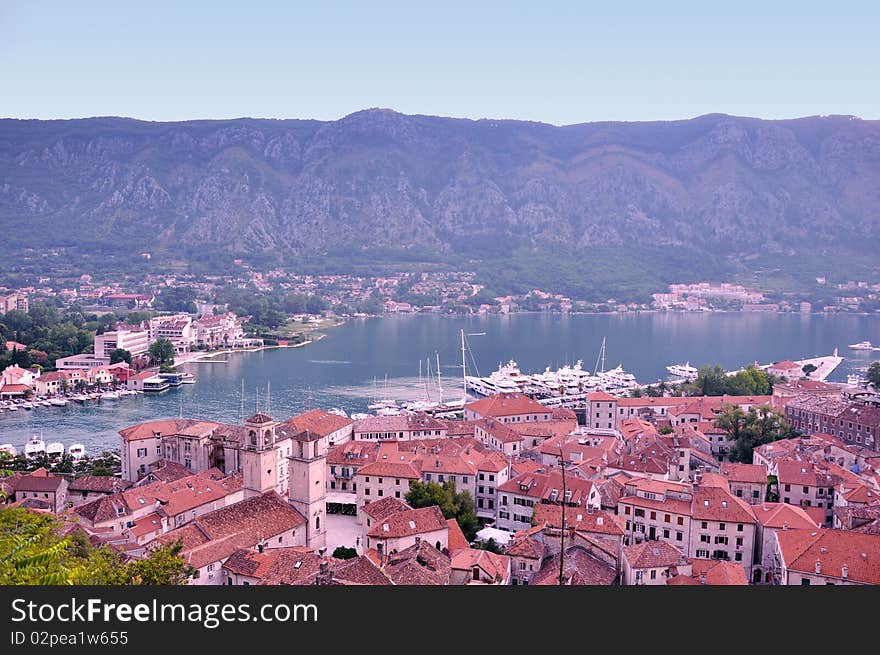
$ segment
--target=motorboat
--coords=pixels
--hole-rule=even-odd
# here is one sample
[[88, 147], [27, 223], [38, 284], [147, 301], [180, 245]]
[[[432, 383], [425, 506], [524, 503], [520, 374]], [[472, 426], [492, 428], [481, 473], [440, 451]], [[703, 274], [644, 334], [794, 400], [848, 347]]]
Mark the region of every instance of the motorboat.
[[78, 460], [83, 458], [85, 454], [85, 449], [83, 445], [84, 444], [76, 443], [71, 445], [68, 449], [68, 453], [74, 460]]
[[859, 350], [874, 350], [875, 348], [871, 342], [866, 340], [855, 344], [850, 344], [849, 347], [850, 349]]
[[46, 447], [45, 443], [41, 437], [37, 435], [33, 435], [29, 441], [25, 444], [24, 451], [25, 456], [30, 459], [34, 459], [46, 455]]
[[21, 403], [21, 407], [26, 410], [33, 410], [34, 406], [31, 402], [25, 402]]
[[118, 392], [112, 391], [108, 391], [101, 394], [101, 400], [119, 400], [120, 396]]
[[670, 375], [671, 379], [690, 381], [696, 379], [699, 373], [698, 369], [690, 365], [688, 361], [684, 364], [675, 364], [667, 366], [666, 369]]
[[182, 384], [195, 384], [196, 380], [195, 376], [190, 373], [183, 373], [181, 376], [181, 380]]
[[328, 410], [328, 413], [333, 414], [346, 418], [348, 418], [348, 414], [343, 409], [336, 407], [335, 407]]
[[53, 459], [57, 459], [63, 456], [65, 449], [64, 444], [60, 442], [50, 442], [46, 447], [45, 451], [48, 458]]
[[68, 401], [63, 398], [52, 398], [47, 402], [52, 406], [56, 406], [60, 407], [68, 405]]

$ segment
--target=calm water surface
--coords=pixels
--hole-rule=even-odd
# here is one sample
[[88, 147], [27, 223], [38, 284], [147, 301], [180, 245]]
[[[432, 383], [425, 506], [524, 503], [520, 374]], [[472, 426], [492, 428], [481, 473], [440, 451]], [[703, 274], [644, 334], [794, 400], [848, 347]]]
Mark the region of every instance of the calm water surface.
[[[461, 397], [460, 328], [469, 333], [485, 332], [485, 336], [470, 336], [469, 374], [476, 368], [483, 376], [512, 357], [524, 372], [535, 372], [583, 359], [585, 368], [594, 369], [603, 335], [606, 339], [606, 369], [621, 364], [643, 383], [666, 377], [666, 365], [688, 361], [695, 366], [713, 362], [733, 370], [757, 359], [760, 363], [830, 354], [836, 347], [847, 360], [829, 379], [844, 380], [847, 374], [880, 358], [880, 352], [850, 351], [846, 345], [864, 340], [880, 343], [880, 316], [765, 315], [754, 313], [706, 314], [642, 314], [626, 315], [581, 315], [525, 314], [463, 318], [450, 318], [428, 315], [355, 320], [330, 331], [324, 339], [304, 347], [218, 356], [219, 362], [196, 362], [185, 366], [199, 381], [164, 393], [57, 408], [44, 407], [0, 414], [0, 442], [22, 447], [32, 434], [42, 434], [45, 441], [82, 442], [90, 453], [118, 446], [118, 429], [146, 420], [181, 415], [236, 423], [240, 418], [242, 380], [245, 386], [244, 413], [253, 412], [257, 391], [265, 408], [267, 385], [271, 391], [271, 413], [285, 419], [308, 406], [363, 411], [374, 397], [386, 395], [398, 399], [437, 399], [436, 356], [439, 352], [444, 397]], [[419, 384], [419, 361], [426, 374], [428, 357], [431, 361], [432, 382]]]

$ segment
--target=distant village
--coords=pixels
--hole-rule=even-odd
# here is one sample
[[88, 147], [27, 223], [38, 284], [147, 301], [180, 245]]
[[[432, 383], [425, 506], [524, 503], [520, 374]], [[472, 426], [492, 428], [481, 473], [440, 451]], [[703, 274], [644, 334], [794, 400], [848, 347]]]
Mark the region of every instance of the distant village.
[[[315, 408], [293, 417], [276, 418], [257, 405], [253, 415], [236, 424], [181, 418], [148, 422], [120, 429], [121, 472], [117, 477], [60, 475], [42, 468], [0, 479], [7, 504], [58, 516], [69, 533], [83, 531], [93, 543], [108, 545], [127, 559], [142, 558], [166, 544], [182, 544], [181, 555], [192, 568], [188, 585], [410, 585], [880, 585], [880, 408], [842, 395], [842, 387], [806, 378], [777, 383], [769, 396], [621, 397], [603, 392], [590, 393], [582, 421], [569, 409], [551, 409], [520, 393], [498, 394], [467, 403], [459, 420], [443, 420], [419, 413], [352, 419]], [[744, 412], [769, 408], [783, 415], [797, 435], [755, 446], [750, 462], [730, 461], [736, 435], [720, 419], [734, 408]], [[466, 493], [465, 507], [443, 508], [423, 493], [434, 484]]]
[[75, 303], [87, 310], [100, 311], [110, 308], [135, 310], [156, 308], [163, 293], [182, 289], [194, 299], [196, 315], [209, 314], [218, 303], [211, 300], [228, 289], [251, 290], [258, 294], [277, 295], [292, 294], [320, 300], [320, 306], [300, 314], [370, 315], [427, 312], [455, 314], [505, 314], [524, 311], [594, 313], [648, 311], [722, 311], [827, 313], [880, 311], [880, 281], [849, 281], [832, 285], [823, 277], [816, 278], [814, 292], [797, 296], [773, 294], [728, 282], [704, 282], [669, 285], [668, 289], [653, 293], [649, 302], [624, 301], [611, 297], [598, 302], [574, 298], [551, 290], [533, 289], [522, 294], [493, 295], [473, 272], [434, 271], [377, 276], [296, 274], [284, 269], [258, 271], [242, 260], [235, 260], [236, 274], [220, 275], [201, 275], [178, 273], [160, 274], [154, 273], [118, 280], [96, 280], [86, 273], [77, 279], [41, 277], [32, 285], [18, 288], [0, 288], [0, 313], [13, 310], [26, 311], [29, 301], [50, 299], [62, 303]]

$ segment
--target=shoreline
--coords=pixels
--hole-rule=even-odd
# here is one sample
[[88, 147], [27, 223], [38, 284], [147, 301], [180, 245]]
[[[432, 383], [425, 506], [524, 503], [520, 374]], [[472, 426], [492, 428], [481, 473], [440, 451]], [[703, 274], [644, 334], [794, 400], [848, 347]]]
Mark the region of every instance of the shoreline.
[[[187, 353], [187, 355], [195, 355], [190, 357], [185, 355], [179, 362], [175, 358], [175, 362], [171, 367], [175, 369], [189, 363], [195, 363], [222, 355], [226, 355], [234, 353], [254, 353], [272, 349], [293, 348], [297, 348], [302, 347], [320, 340], [326, 337], [326, 334], [320, 333], [302, 342], [295, 344], [287, 344], [267, 345], [251, 348], [237, 348], [215, 351], [207, 351], [203, 352]], [[337, 327], [345, 322], [332, 326]], [[225, 362], [214, 362], [216, 363], [226, 363]]]

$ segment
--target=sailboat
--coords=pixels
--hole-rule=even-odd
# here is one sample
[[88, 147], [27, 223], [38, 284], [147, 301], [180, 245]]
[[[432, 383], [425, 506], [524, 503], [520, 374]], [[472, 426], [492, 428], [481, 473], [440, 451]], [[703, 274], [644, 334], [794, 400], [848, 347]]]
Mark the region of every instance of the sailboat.
[[385, 380], [385, 398], [377, 400], [368, 406], [368, 409], [373, 410], [397, 410], [399, 409], [396, 401], [389, 398], [387, 390], [388, 378], [386, 373]]

